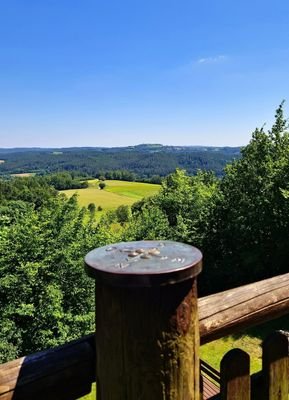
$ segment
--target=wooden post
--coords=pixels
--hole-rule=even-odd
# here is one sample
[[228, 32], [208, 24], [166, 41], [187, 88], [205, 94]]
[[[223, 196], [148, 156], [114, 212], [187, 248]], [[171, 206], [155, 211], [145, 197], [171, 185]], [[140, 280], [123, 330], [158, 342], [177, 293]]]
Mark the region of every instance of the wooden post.
[[288, 378], [289, 370], [288, 347], [288, 332], [276, 331], [263, 342], [263, 366], [262, 370], [265, 394], [264, 395], [264, 400], [288, 400]]
[[247, 353], [240, 349], [233, 349], [226, 353], [221, 362], [221, 369], [220, 373], [221, 377], [221, 400], [250, 400], [250, 359]]
[[199, 335], [197, 305], [197, 292], [196, 277], [201, 270], [202, 253], [194, 247], [170, 241], [143, 241], [139, 242], [120, 243], [96, 249], [88, 254], [85, 259], [87, 273], [96, 280], [96, 364], [97, 400], [199, 400]]

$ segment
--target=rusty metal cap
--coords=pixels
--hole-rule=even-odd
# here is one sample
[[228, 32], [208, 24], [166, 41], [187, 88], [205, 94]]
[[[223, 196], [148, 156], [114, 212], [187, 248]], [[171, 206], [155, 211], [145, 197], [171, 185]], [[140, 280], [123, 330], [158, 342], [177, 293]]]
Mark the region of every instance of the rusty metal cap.
[[198, 275], [202, 268], [202, 253], [195, 247], [185, 244], [172, 241], [135, 241], [133, 242], [123, 242], [98, 248], [88, 253], [85, 258], [85, 268], [88, 275], [94, 278], [99, 282], [115, 286], [126, 287], [144, 287], [159, 286], [177, 283], [194, 277]]

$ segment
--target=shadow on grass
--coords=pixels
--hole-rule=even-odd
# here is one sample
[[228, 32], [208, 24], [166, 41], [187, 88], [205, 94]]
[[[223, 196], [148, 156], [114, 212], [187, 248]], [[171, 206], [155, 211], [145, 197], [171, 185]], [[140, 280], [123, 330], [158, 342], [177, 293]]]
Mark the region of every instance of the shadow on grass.
[[263, 340], [271, 333], [276, 330], [282, 330], [289, 331], [289, 314], [284, 316], [257, 326], [231, 335], [236, 340], [240, 338], [245, 335], [246, 335], [253, 338], [257, 338], [261, 340]]

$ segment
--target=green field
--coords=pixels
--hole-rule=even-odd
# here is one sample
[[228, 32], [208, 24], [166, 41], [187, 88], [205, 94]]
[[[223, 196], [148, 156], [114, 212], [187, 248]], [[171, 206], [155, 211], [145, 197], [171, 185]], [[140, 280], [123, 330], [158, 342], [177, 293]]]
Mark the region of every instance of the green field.
[[15, 174], [11, 174], [11, 176], [16, 177], [24, 178], [28, 177], [35, 176], [35, 173], [19, 173]]
[[151, 196], [157, 193], [160, 189], [160, 185], [145, 183], [110, 180], [105, 181], [106, 187], [102, 190], [98, 189], [99, 180], [89, 180], [89, 187], [84, 189], [70, 190], [61, 191], [70, 197], [77, 192], [78, 197], [78, 201], [81, 206], [87, 206], [91, 203], [95, 203], [96, 207], [101, 206], [103, 210], [115, 209], [121, 205], [131, 205], [145, 197]]

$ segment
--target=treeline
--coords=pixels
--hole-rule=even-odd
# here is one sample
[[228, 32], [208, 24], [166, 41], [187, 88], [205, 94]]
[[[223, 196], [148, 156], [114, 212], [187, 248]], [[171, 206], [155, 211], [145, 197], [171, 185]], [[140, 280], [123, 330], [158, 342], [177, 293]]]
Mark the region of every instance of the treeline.
[[199, 293], [204, 295], [244, 284], [288, 271], [289, 247], [289, 136], [282, 103], [276, 113], [275, 122], [270, 130], [256, 129], [249, 144], [242, 150], [241, 157], [227, 166], [221, 179], [211, 172], [201, 170], [193, 177], [179, 168], [163, 180], [160, 192], [151, 198], [144, 199], [131, 207], [121, 206], [115, 211], [106, 212], [99, 222], [95, 222], [95, 208], [79, 208], [76, 197], [68, 199], [61, 195], [45, 180], [37, 177], [0, 181], [0, 357], [2, 361], [64, 342], [93, 330], [93, 283], [83, 273], [83, 257], [90, 249], [106, 244], [120, 241], [154, 239], [169, 239], [192, 244], [200, 248], [204, 255], [204, 269], [199, 278]]
[[[199, 150], [195, 148], [180, 148], [146, 145], [130, 148], [108, 149], [100, 151], [99, 149], [63, 149], [63, 151], [36, 150], [14, 151], [0, 153], [0, 157], [4, 162], [0, 163], [0, 174], [4, 175], [29, 172], [34, 172], [40, 175], [66, 171], [88, 177], [97, 177], [101, 175], [107, 176], [108, 179], [122, 179], [142, 181], [149, 181], [152, 179], [159, 182], [161, 178], [166, 176], [177, 168], [185, 168], [189, 174], [196, 174], [198, 169], [214, 171], [217, 176], [221, 176], [225, 165], [233, 159], [239, 156], [239, 148], [232, 148], [230, 152], [227, 148], [208, 148]], [[128, 177], [116, 178], [120, 173]]]
[[[41, 176], [43, 175], [37, 175], [32, 178], [34, 179], [23, 179], [23, 177], [3, 176], [0, 182], [0, 187], [2, 186], [3, 193], [5, 193], [5, 190], [14, 190], [18, 191], [18, 187], [22, 187], [31, 186], [35, 189], [37, 185], [41, 186], [43, 185], [52, 187], [57, 190], [78, 189], [87, 188], [88, 184], [87, 180], [83, 177], [73, 176], [75, 175], [68, 172], [60, 172], [52, 174]], [[9, 185], [8, 181], [13, 181], [13, 185]], [[8, 189], [3, 189], [5, 185]], [[27, 191], [31, 194], [31, 191]], [[0, 195], [1, 198], [1, 192]]]
[[75, 176], [68, 172], [59, 172], [54, 174], [44, 175], [42, 179], [49, 184], [48, 185], [52, 186], [56, 189], [58, 190], [77, 189], [87, 188], [88, 186], [88, 182], [82, 178], [80, 177]]

